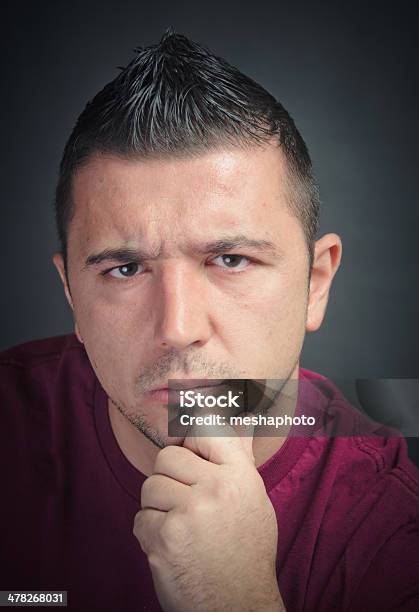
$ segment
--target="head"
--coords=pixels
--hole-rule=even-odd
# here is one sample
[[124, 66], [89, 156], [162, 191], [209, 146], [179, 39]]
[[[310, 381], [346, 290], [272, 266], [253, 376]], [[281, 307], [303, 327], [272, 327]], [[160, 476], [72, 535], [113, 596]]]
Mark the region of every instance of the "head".
[[306, 145], [286, 110], [267, 91], [221, 59], [185, 38], [168, 32], [158, 45], [138, 51], [134, 60], [85, 107], [64, 150], [56, 196], [56, 215], [61, 251], [53, 256], [74, 315], [76, 332], [106, 393], [127, 419], [160, 447], [167, 442], [167, 411], [150, 390], [167, 386], [168, 378], [223, 378], [287, 379], [296, 374], [305, 332], [317, 330], [323, 320], [332, 279], [339, 265], [341, 250], [339, 237], [331, 233], [316, 241], [319, 209], [317, 190]]

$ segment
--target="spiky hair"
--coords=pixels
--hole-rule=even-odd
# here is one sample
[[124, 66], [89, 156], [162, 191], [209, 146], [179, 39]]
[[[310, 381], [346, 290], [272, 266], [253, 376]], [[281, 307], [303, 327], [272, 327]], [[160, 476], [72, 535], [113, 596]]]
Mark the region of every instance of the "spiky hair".
[[317, 191], [308, 150], [291, 117], [281, 104], [261, 86], [221, 58], [214, 55], [202, 46], [169, 29], [157, 45], [136, 49], [134, 59], [88, 103], [78, 120], [66, 145], [61, 163], [55, 201], [56, 220], [65, 266], [67, 265], [67, 234], [74, 208], [72, 200], [72, 182], [74, 173], [96, 153], [107, 153], [129, 158], [143, 158], [192, 155], [223, 145], [245, 147], [264, 144], [275, 138], [285, 155], [291, 187], [289, 202], [292, 209], [300, 219], [306, 237], [311, 263], [313, 254], [313, 246], [318, 224], [319, 206]]

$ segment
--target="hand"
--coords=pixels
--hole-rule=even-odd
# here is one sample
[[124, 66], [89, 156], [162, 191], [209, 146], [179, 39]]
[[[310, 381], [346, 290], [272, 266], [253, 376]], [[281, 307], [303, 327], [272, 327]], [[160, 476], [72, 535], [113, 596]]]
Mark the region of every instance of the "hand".
[[[134, 533], [148, 558], [159, 602], [166, 612], [220, 612], [225, 610], [241, 612], [267, 612], [284, 610], [276, 578], [277, 524], [274, 510], [265, 489], [264, 483], [254, 464], [252, 449], [253, 436], [239, 437], [230, 426], [225, 425], [223, 437], [194, 437], [193, 432], [185, 439], [183, 447], [167, 446], [158, 453], [153, 474], [144, 482], [141, 493], [141, 509], [135, 517]], [[224, 437], [228, 426], [228, 437]]]

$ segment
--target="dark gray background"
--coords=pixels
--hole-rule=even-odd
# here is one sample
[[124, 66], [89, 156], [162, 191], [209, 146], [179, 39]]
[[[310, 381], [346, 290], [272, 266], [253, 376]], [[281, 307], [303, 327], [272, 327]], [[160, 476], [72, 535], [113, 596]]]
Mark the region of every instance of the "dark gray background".
[[323, 205], [321, 231], [337, 231], [344, 241], [344, 259], [335, 283], [326, 320], [320, 331], [307, 337], [302, 365], [336, 378], [381, 378], [418, 377], [419, 352], [417, 315], [419, 302], [418, 279], [418, 179], [416, 150], [418, 138], [417, 19], [413, 3], [342, 3], [224, 2], [108, 2], [14, 2], [2, 6], [2, 116], [5, 126], [2, 139], [1, 268], [0, 305], [2, 319], [0, 348], [42, 337], [72, 331], [72, 318], [51, 260], [56, 244], [52, 204], [58, 164], [66, 138], [87, 100], [117, 74], [116, 67], [128, 63], [134, 46], [156, 43], [168, 25], [206, 45], [269, 89], [290, 110], [310, 149], [320, 183]]

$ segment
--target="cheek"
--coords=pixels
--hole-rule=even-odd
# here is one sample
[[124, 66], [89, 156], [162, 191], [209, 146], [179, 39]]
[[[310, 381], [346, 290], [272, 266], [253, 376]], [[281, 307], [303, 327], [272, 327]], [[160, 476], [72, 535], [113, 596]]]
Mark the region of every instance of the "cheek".
[[108, 379], [113, 378], [120, 380], [124, 377], [124, 371], [128, 375], [138, 364], [146, 342], [145, 334], [149, 328], [146, 321], [140, 319], [142, 310], [126, 304], [113, 304], [100, 299], [86, 301], [80, 300], [75, 303], [75, 315], [83, 341], [90, 360], [100, 379], [104, 379], [103, 372]]
[[85, 336], [96, 336], [98, 341], [108, 341], [123, 342], [128, 336], [134, 339], [147, 325], [147, 315], [150, 319], [150, 312], [142, 306], [139, 299], [135, 299], [132, 295], [124, 298], [120, 294], [119, 299], [106, 297], [97, 292], [92, 297], [81, 294], [74, 300], [75, 314], [80, 330], [84, 332]]
[[247, 291], [239, 292], [225, 301], [221, 316], [225, 317], [229, 316], [250, 335], [256, 330], [260, 333], [263, 329], [268, 336], [272, 336], [283, 328], [299, 329], [305, 322], [305, 316], [307, 304], [307, 284], [302, 274], [298, 272], [294, 275], [272, 275], [263, 282], [252, 285]]
[[242, 294], [239, 299], [226, 300], [224, 308], [218, 310], [220, 326], [217, 331], [227, 349], [248, 373], [249, 377], [260, 378], [268, 377], [281, 378], [289, 374], [289, 369], [294, 366], [300, 354], [305, 332], [305, 319], [307, 299], [306, 281], [295, 282], [295, 279], [282, 278], [263, 286], [259, 286], [258, 290]]

